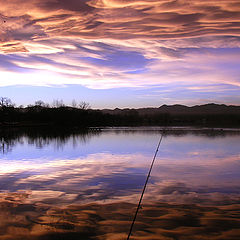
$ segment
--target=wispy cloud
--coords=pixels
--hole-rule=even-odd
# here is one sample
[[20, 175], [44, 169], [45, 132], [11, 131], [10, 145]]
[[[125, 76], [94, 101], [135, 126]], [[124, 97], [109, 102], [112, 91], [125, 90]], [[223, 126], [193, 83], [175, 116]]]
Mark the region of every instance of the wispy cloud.
[[[208, 83], [217, 84], [227, 84], [239, 86], [239, 79], [240, 17], [240, 8], [236, 1], [210, 1], [206, 2], [198, 1], [177, 1], [135, 0], [129, 1], [117, 0], [100, 0], [82, 1], [72, 0], [67, 2], [62, 0], [54, 1], [39, 0], [29, 1], [23, 1], [19, 0], [7, 1], [0, 0], [0, 36], [1, 86], [14, 85], [46, 85], [78, 84], [90, 88], [101, 89], [125, 87], [142, 87], [173, 83], [195, 84], [199, 85]], [[41, 79], [36, 80], [33, 76], [37, 73]], [[30, 76], [30, 80], [24, 80]]]
[[[170, 40], [187, 39], [193, 37], [214, 36], [239, 36], [240, 31], [239, 24], [240, 12], [236, 1], [210, 1], [206, 2], [198, 1], [191, 2], [185, 1], [115, 1], [100, 0], [84, 1], [79, 1], [73, 0], [66, 2], [62, 0], [54, 1], [39, 0], [31, 1], [27, 1], [15, 0], [8, 2], [1, 0], [0, 8], [2, 21], [1, 26], [1, 41], [6, 42], [10, 40], [34, 40], [45, 37], [49, 38], [58, 36], [61, 37], [78, 37], [84, 39], [120, 39], [125, 40], [129, 39], [154, 40]], [[21, 8], [16, 8], [16, 5], [21, 6]]]

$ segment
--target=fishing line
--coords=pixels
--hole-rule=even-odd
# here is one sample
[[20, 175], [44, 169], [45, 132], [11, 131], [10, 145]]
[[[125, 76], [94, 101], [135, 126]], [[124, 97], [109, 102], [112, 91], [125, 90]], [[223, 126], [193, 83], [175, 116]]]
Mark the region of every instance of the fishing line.
[[127, 239], [128, 240], [129, 240], [130, 237], [132, 232], [135, 221], [139, 210], [141, 205], [141, 200], [142, 202], [143, 197], [148, 181], [149, 180], [152, 169], [157, 155], [161, 142], [162, 142], [163, 134], [164, 131], [163, 131], [160, 138], [154, 155], [152, 161], [147, 177], [142, 191], [136, 211], [131, 225]]

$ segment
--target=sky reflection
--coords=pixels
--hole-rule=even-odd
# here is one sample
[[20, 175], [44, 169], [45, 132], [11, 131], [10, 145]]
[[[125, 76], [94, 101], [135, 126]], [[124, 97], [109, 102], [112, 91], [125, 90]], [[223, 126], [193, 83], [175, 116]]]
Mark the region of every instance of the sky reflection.
[[[24, 190], [29, 191], [58, 191], [68, 194], [78, 192], [77, 201], [84, 195], [84, 200], [114, 199], [121, 195], [128, 196], [142, 188], [151, 159], [153, 155], [160, 132], [146, 131], [124, 131], [104, 131], [100, 134], [91, 136], [87, 141], [81, 141], [76, 137], [71, 136], [59, 147], [55, 147], [58, 142], [54, 139], [46, 141], [39, 147], [40, 137], [30, 141], [26, 136], [19, 139], [10, 153], [2, 155], [0, 176], [1, 182], [1, 190], [8, 191]], [[155, 186], [158, 190], [169, 186], [177, 189], [180, 185], [192, 192], [201, 192], [204, 188], [204, 192], [239, 193], [240, 152], [238, 143], [240, 139], [240, 134], [218, 135], [210, 137], [204, 134], [187, 133], [181, 134], [165, 134], [151, 178], [151, 190]], [[161, 191], [155, 194], [157, 200], [162, 198]], [[90, 189], [94, 189], [94, 197], [89, 193]]]
[[[55, 223], [59, 220], [59, 216], [54, 219], [52, 211], [60, 211], [60, 209], [68, 209], [74, 218], [84, 213], [87, 205], [96, 215], [96, 206], [100, 209], [104, 205], [110, 207], [115, 205], [113, 212], [120, 211], [115, 204], [120, 204], [123, 218], [128, 222], [130, 216], [126, 216], [125, 208], [132, 211], [139, 197], [159, 136], [160, 132], [144, 131], [127, 132], [123, 131], [111, 131], [107, 130], [97, 135], [92, 135], [87, 141], [74, 144], [71, 135], [66, 141], [62, 148], [54, 148], [55, 141], [50, 141], [40, 149], [35, 145], [29, 142], [27, 136], [18, 139], [11, 152], [1, 156], [0, 183], [0, 208], [4, 210], [0, 215], [3, 220], [6, 214], [12, 217], [12, 211], [17, 211], [13, 215], [18, 215], [20, 210], [15, 210], [17, 206], [24, 209], [25, 221], [35, 226], [34, 232], [43, 230], [48, 233], [45, 223], [50, 221]], [[161, 208], [169, 213], [182, 215], [181, 205], [191, 205], [196, 204], [197, 208], [206, 208], [210, 206], [215, 207], [240, 205], [240, 151], [239, 146], [240, 134], [236, 132], [208, 135], [204, 133], [189, 132], [181, 133], [165, 133], [143, 202], [144, 211], [151, 213], [150, 218], [154, 217], [152, 208]], [[123, 239], [125, 229], [119, 228], [116, 235], [97, 239]], [[71, 228], [72, 223], [75, 229], [77, 224], [72, 220], [59, 228]], [[30, 151], [24, 153], [21, 160], [20, 146]], [[91, 218], [91, 214], [87, 211], [86, 219], [79, 222], [86, 224], [85, 220]], [[4, 220], [6, 226], [12, 225], [11, 221]], [[201, 209], [194, 209], [200, 213], [204, 214]], [[187, 223], [184, 219], [179, 227]], [[109, 221], [101, 224], [109, 226]], [[155, 234], [161, 234], [154, 229]], [[173, 224], [172, 220], [166, 225]], [[20, 217], [18, 216], [16, 221], [20, 221]], [[145, 239], [158, 239], [149, 237]], [[177, 204], [177, 209], [172, 209]], [[27, 234], [32, 235], [30, 230]], [[70, 152], [69, 157], [65, 157]]]

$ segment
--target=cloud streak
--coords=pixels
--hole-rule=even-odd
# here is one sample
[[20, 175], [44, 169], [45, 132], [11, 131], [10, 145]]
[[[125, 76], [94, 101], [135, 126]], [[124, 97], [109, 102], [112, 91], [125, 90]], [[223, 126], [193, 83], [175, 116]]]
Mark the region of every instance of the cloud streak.
[[[39, 0], [29, 1], [13, 0], [12, 2], [0, 0], [0, 60], [3, 64], [1, 66], [1, 86], [18, 85], [36, 85], [49, 86], [73, 84], [78, 84], [89, 88], [102, 89], [125, 87], [141, 87], [154, 86], [163, 84], [170, 87], [169, 83], [177, 85], [185, 83], [187, 90], [192, 90], [187, 85], [195, 84], [199, 85], [214, 84], [228, 84], [239, 88], [239, 65], [238, 61], [240, 42], [240, 9], [236, 1], [210, 1], [206, 2], [198, 1], [176, 1], [134, 0], [130, 1], [104, 0], [79, 1], [73, 0], [66, 2], [62, 0], [53, 1]], [[34, 79], [37, 73], [40, 79]], [[22, 8], [16, 8], [19, 4]]]
[[[77, 37], [83, 39], [94, 39], [98, 40], [109, 39], [124, 40], [128, 39], [155, 40], [171, 40], [208, 36], [222, 36], [226, 35], [233, 36], [239, 36], [240, 32], [240, 15], [239, 8], [236, 1], [209, 1], [203, 4], [202, 1], [195, 1], [190, 3], [186, 1], [114, 1], [94, 1], [80, 1], [72, 0], [67, 3], [63, 0], [53, 1], [26, 1], [16, 0], [9, 2], [0, 0], [1, 24], [1, 42], [7, 42], [10, 40], [35, 40], [45, 37], [49, 38], [54, 37]], [[16, 9], [16, 5], [21, 5], [21, 8]]]

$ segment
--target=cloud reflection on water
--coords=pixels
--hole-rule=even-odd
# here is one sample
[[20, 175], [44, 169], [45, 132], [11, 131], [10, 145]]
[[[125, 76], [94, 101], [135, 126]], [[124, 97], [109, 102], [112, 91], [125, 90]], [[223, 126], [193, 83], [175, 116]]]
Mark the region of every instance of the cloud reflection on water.
[[[130, 203], [124, 202], [101, 204], [81, 204], [56, 206], [55, 204], [25, 204], [24, 199], [28, 196], [25, 194], [5, 194], [5, 198], [1, 200], [1, 209], [0, 220], [1, 232], [0, 239], [74, 239], [103, 239], [116, 240], [125, 239], [128, 231], [132, 215], [134, 211], [135, 205]], [[132, 239], [166, 239], [178, 239], [182, 240], [189, 239], [211, 239], [215, 240], [226, 239], [238, 239], [240, 235], [239, 224], [240, 215], [239, 210], [240, 205], [214, 206], [202, 206], [190, 204], [174, 204], [160, 203], [156, 202], [155, 204], [145, 204], [141, 210], [134, 228], [134, 233]]]
[[[76, 158], [45, 158], [14, 160], [2, 159], [0, 174], [0, 220], [0, 239], [59, 239], [115, 239], [125, 239], [134, 210], [150, 164], [152, 150], [149, 145], [141, 152], [141, 142], [151, 138], [153, 143], [158, 134], [136, 132], [127, 134], [123, 132], [116, 134], [104, 132], [96, 138], [91, 138], [87, 144], [92, 147], [100, 141], [105, 141], [102, 146], [107, 143], [108, 136], [120, 148], [119, 152], [113, 151], [115, 145], [110, 146], [106, 152], [101, 151]], [[224, 239], [238, 239], [240, 235], [238, 228], [240, 221], [240, 184], [240, 153], [237, 146], [240, 138], [240, 134], [212, 138], [202, 135], [187, 134], [178, 136], [170, 135], [165, 136], [144, 197], [143, 204], [135, 229], [135, 239], [192, 239], [192, 235], [196, 236], [194, 239]], [[136, 138], [136, 148], [129, 152], [130, 147], [123, 144], [131, 143], [133, 147]]]

